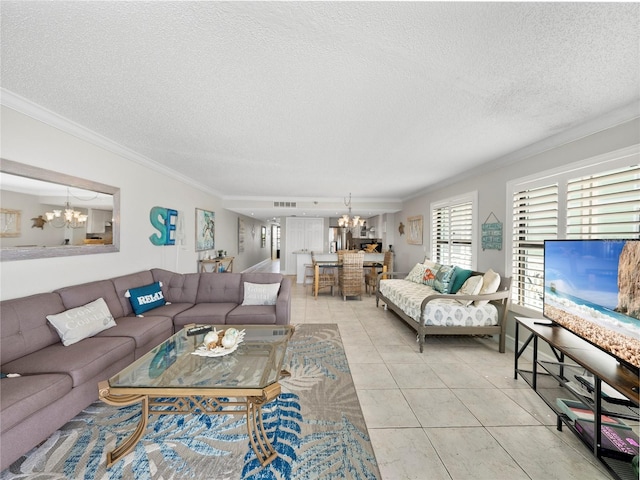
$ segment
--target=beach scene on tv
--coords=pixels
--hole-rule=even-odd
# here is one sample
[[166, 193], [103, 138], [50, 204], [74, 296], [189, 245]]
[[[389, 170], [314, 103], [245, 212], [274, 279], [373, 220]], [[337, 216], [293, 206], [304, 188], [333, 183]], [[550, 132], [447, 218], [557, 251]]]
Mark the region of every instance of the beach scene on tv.
[[640, 369], [640, 240], [621, 241], [567, 240], [567, 241], [545, 241], [544, 278], [544, 315], [628, 364]]

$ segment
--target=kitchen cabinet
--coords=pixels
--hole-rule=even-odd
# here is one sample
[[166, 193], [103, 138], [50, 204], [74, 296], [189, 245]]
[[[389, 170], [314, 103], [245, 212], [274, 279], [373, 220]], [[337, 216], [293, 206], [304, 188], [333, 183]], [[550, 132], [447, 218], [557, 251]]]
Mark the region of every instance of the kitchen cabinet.
[[89, 209], [87, 221], [86, 230], [88, 234], [106, 233], [106, 226], [111, 224], [113, 214], [112, 210]]

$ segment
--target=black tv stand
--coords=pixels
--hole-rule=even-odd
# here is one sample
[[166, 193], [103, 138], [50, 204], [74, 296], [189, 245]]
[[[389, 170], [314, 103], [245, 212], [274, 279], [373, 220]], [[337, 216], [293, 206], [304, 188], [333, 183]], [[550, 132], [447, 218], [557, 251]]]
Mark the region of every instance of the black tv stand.
[[[602, 463], [615, 479], [637, 478], [630, 459], [603, 447], [601, 418], [603, 414], [621, 420], [625, 419], [637, 422], [640, 418], [638, 387], [638, 376], [622, 366], [611, 356], [560, 326], [539, 324], [533, 319], [516, 317], [514, 375], [515, 380], [519, 376], [526, 381], [556, 414], [558, 431], [567, 425]], [[593, 412], [593, 439], [560, 407], [559, 399], [577, 401]], [[539, 341], [547, 345], [555, 357], [554, 362], [540, 358]], [[519, 362], [526, 351], [532, 354], [530, 369], [521, 368]], [[519, 337], [521, 327], [527, 335], [521, 346]]]

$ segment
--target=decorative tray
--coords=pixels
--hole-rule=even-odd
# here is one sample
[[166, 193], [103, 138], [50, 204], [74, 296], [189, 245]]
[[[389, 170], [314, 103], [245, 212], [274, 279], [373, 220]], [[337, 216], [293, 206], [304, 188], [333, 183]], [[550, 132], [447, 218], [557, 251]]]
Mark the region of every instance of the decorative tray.
[[232, 353], [237, 350], [240, 344], [242, 343], [245, 336], [245, 331], [243, 330], [238, 333], [237, 339], [235, 343], [232, 347], [228, 348], [221, 346], [212, 349], [208, 349], [205, 344], [200, 345], [192, 354], [200, 356], [211, 357], [219, 357], [227, 355]]

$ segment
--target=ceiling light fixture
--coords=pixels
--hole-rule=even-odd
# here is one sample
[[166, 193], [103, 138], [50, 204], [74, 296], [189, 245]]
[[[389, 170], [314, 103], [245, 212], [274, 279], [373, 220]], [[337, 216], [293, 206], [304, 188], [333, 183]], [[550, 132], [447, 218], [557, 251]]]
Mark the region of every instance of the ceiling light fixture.
[[339, 227], [350, 228], [362, 227], [366, 221], [359, 216], [355, 216], [351, 217], [352, 203], [351, 196], [351, 192], [349, 195], [349, 200], [344, 199], [345, 206], [349, 207], [348, 208], [348, 214], [343, 214], [341, 218], [338, 219], [338, 223]]
[[86, 224], [88, 216], [79, 211], [75, 210], [70, 206], [69, 197], [69, 189], [67, 189], [67, 200], [65, 204], [64, 212], [58, 208], [44, 214], [47, 222], [55, 228], [83, 228]]

